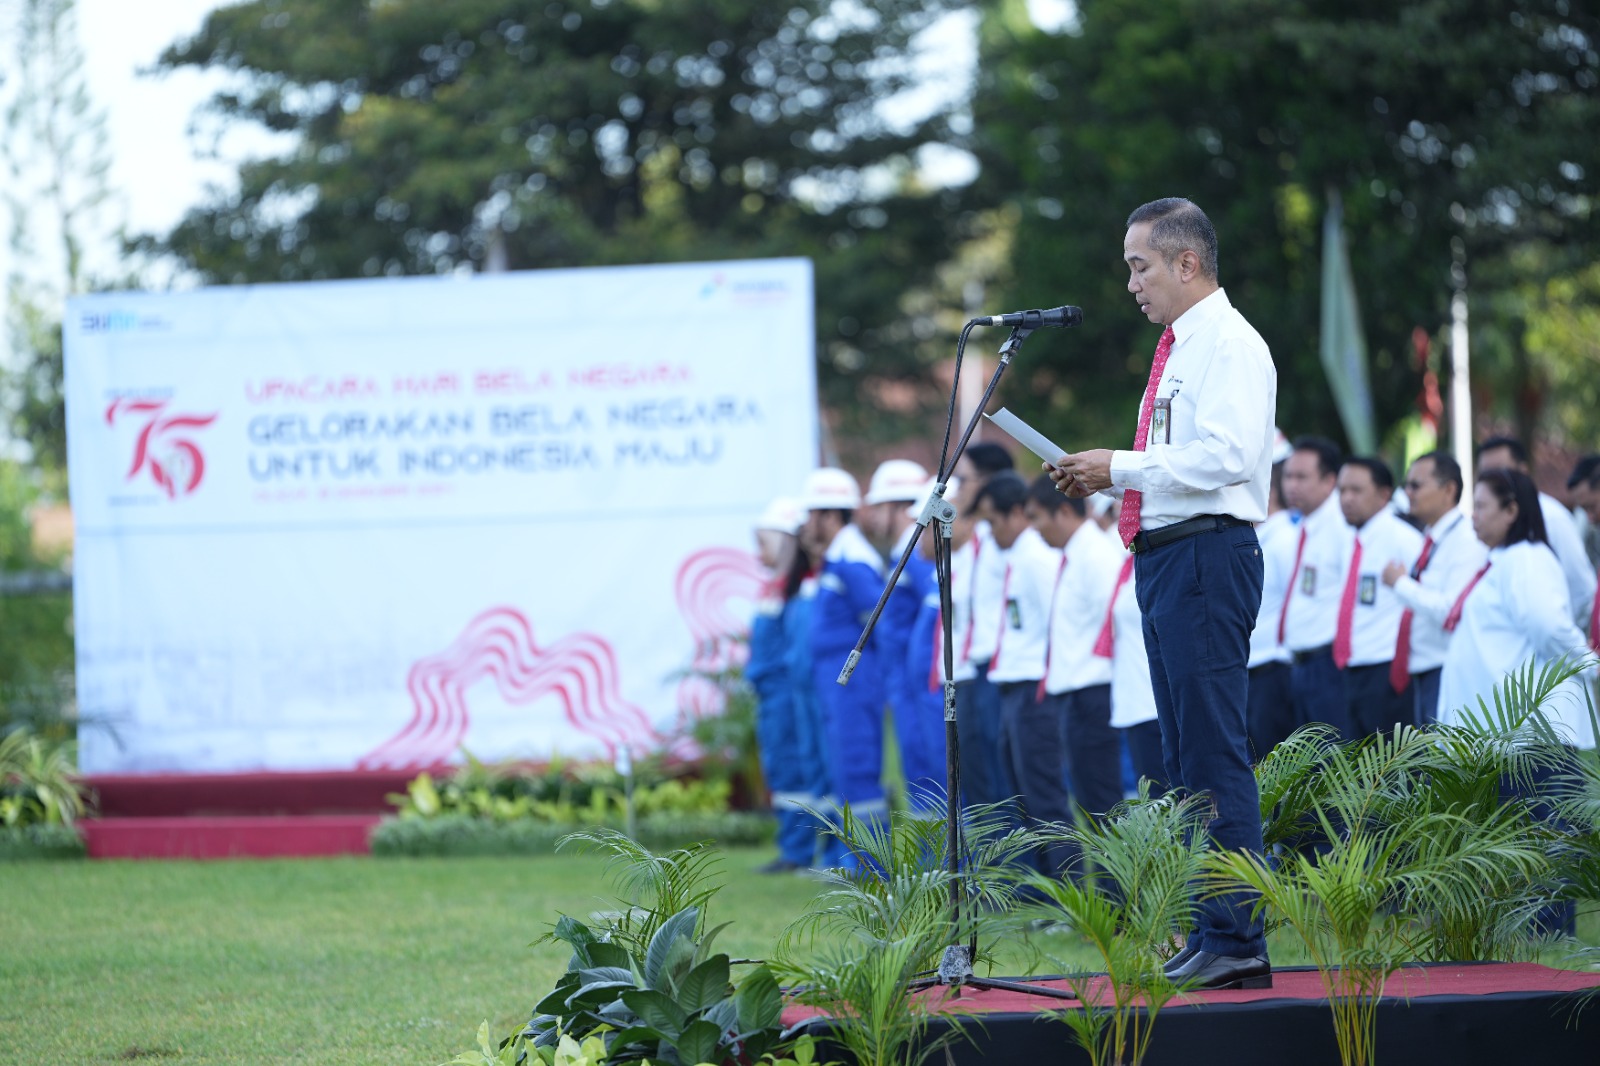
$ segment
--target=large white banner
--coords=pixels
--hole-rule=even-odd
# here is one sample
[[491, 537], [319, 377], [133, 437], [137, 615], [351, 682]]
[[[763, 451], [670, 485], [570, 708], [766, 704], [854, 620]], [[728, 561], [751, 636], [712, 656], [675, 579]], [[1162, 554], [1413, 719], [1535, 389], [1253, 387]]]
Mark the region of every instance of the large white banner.
[[180, 294], [102, 294], [71, 301], [65, 331], [71, 497], [76, 521], [75, 605], [82, 767], [86, 773], [407, 768], [458, 760], [462, 747], [483, 759], [606, 754], [647, 747], [717, 699], [681, 672], [727, 666], [760, 584], [749, 528], [770, 496], [796, 490], [817, 454], [810, 262], [774, 260], [210, 289]]

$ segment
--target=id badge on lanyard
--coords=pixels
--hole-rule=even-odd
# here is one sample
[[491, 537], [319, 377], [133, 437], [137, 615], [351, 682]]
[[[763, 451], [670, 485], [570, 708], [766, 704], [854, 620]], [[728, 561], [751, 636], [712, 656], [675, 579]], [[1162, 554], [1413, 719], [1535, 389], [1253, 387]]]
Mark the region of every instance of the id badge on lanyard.
[[1167, 396], [1154, 399], [1152, 410], [1148, 444], [1171, 445], [1172, 417], [1172, 399]]

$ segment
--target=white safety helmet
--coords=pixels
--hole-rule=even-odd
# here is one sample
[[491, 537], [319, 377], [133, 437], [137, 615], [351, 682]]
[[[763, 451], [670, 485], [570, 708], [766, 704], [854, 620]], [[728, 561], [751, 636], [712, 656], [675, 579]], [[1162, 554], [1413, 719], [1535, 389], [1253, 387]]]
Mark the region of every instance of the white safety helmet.
[[837, 510], [854, 510], [862, 504], [859, 485], [853, 476], [846, 471], [836, 468], [819, 468], [808, 475], [801, 492], [800, 504], [808, 511]]
[[806, 511], [799, 501], [791, 497], [780, 496], [770, 502], [757, 520], [755, 526], [756, 530], [773, 530], [794, 535], [806, 521]]
[[889, 459], [880, 464], [872, 476], [865, 499], [865, 504], [872, 505], [896, 501], [914, 501], [924, 491], [929, 474], [920, 464], [904, 459]]

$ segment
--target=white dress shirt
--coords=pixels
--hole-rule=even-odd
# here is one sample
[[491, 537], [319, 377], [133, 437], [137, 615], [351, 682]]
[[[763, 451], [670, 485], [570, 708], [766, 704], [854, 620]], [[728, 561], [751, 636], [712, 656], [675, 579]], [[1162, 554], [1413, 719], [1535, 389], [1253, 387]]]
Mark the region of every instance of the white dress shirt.
[[1300, 523], [1300, 534], [1304, 536], [1304, 549], [1299, 548], [1300, 536], [1294, 542], [1300, 565], [1294, 568], [1291, 555], [1292, 576], [1284, 631], [1284, 647], [1292, 652], [1307, 651], [1331, 644], [1335, 634], [1338, 608], [1342, 595], [1353, 534], [1340, 509], [1336, 490]]
[[[1545, 543], [1524, 541], [1489, 551], [1490, 569], [1468, 594], [1442, 669], [1438, 716], [1440, 723], [1461, 725], [1465, 708], [1481, 720], [1480, 698], [1492, 710], [1493, 690], [1513, 671], [1520, 672], [1531, 659], [1540, 669], [1566, 655], [1579, 662], [1589, 657], [1585, 639], [1572, 620], [1560, 564]], [[1587, 714], [1586, 677], [1593, 674], [1592, 668], [1564, 682], [1541, 709], [1558, 734], [1581, 749], [1592, 749], [1596, 744]]]
[[1152, 429], [1144, 451], [1113, 451], [1110, 476], [1114, 487], [1141, 491], [1140, 527], [1148, 531], [1202, 514], [1222, 514], [1253, 522], [1265, 520], [1275, 429], [1277, 377], [1268, 346], [1230, 302], [1221, 288], [1189, 308], [1172, 325], [1175, 339], [1155, 396], [1170, 401], [1170, 439]]
[[[975, 679], [976, 671], [971, 659], [972, 589], [975, 560], [978, 549], [978, 538], [974, 535], [962, 548], [952, 551], [950, 573], [952, 609], [952, 637], [954, 656], [954, 680], [958, 683]], [[937, 660], [941, 678], [943, 673], [942, 651]]]
[[1049, 602], [1063, 555], [1048, 545], [1036, 530], [1030, 527], [1024, 530], [1009, 549], [995, 552], [1004, 560], [1003, 579], [1004, 597], [997, 610], [997, 639], [989, 667], [989, 679], [996, 683], [1041, 680], [1044, 675], [1049, 632]]
[[1067, 541], [1064, 550], [1065, 565], [1054, 591], [1047, 659], [1046, 691], [1053, 695], [1112, 682], [1112, 663], [1107, 659], [1093, 654], [1094, 645], [1103, 626], [1113, 589], [1127, 553], [1118, 542], [1114, 544], [1095, 523], [1086, 520]]
[[1562, 569], [1574, 618], [1580, 627], [1588, 625], [1596, 591], [1596, 571], [1589, 559], [1572, 512], [1551, 496], [1540, 492], [1541, 511], [1545, 522], [1549, 546], [1554, 553]]
[[1382, 580], [1382, 570], [1390, 562], [1411, 563], [1420, 551], [1425, 536], [1397, 515], [1391, 507], [1384, 507], [1353, 535], [1362, 547], [1362, 559], [1357, 575], [1357, 593], [1352, 614], [1351, 655], [1348, 665], [1354, 667], [1390, 663], [1394, 658], [1400, 618], [1404, 609], [1403, 603]]
[[1269, 663], [1289, 661], [1290, 655], [1278, 640], [1279, 622], [1298, 543], [1299, 514], [1288, 510], [1280, 510], [1269, 517], [1256, 528], [1263, 557], [1264, 580], [1261, 606], [1250, 640], [1248, 667], [1252, 669]]
[[1114, 637], [1112, 663], [1111, 713], [1110, 724], [1115, 728], [1128, 728], [1158, 719], [1143, 632], [1143, 620], [1136, 596], [1136, 577], [1131, 573], [1117, 595], [1113, 608]]
[[972, 606], [972, 623], [970, 649], [970, 658], [973, 663], [987, 663], [991, 658], [999, 633], [999, 625], [1005, 566], [1004, 553], [993, 539], [987, 523], [980, 523], [974, 536], [977, 553], [970, 599]]
[[[1452, 510], [1425, 531], [1434, 543], [1426, 566], [1416, 578], [1403, 576], [1392, 589], [1404, 606], [1413, 611], [1409, 665], [1411, 674], [1420, 674], [1442, 667], [1452, 635], [1443, 629], [1445, 619], [1467, 584], [1488, 559], [1488, 549], [1477, 537], [1468, 518], [1459, 510]], [[1412, 571], [1417, 563], [1415, 558], [1409, 561]]]

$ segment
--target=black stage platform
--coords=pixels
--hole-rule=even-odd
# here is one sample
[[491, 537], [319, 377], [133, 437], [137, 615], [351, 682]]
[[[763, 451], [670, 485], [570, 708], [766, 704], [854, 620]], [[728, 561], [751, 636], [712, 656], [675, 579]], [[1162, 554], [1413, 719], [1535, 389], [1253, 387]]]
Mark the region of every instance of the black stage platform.
[[[1600, 988], [1600, 973], [1558, 970], [1527, 963], [1454, 963], [1408, 966], [1389, 978], [1377, 1018], [1377, 1062], [1424, 1066], [1436, 1063], [1448, 1066], [1592, 1066], [1600, 1063], [1600, 999], [1586, 1000], [1584, 990]], [[1276, 971], [1272, 990], [1199, 993], [1175, 999], [1160, 1011], [1144, 1066], [1339, 1066], [1331, 1013], [1316, 969], [1292, 968]], [[1090, 1061], [1059, 1017], [1060, 1001], [994, 990], [965, 992], [945, 1008], [974, 1013], [967, 1037], [951, 1047], [957, 1065], [1043, 1063], [1073, 1066]], [[825, 1038], [827, 1019], [818, 1016], [810, 1031]], [[800, 1021], [810, 1012], [791, 1007], [785, 1021]], [[1065, 988], [1064, 982], [1027, 978], [1032, 983]], [[840, 1049], [829, 1047], [827, 1058], [847, 1059]]]

